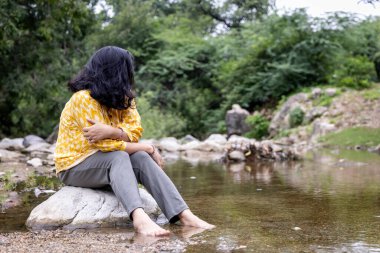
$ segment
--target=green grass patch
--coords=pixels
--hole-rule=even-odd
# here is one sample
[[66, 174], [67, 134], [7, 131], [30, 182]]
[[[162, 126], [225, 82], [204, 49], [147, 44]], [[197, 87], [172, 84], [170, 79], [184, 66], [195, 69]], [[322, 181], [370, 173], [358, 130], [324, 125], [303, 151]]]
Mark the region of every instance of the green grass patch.
[[329, 96], [325, 94], [322, 94], [321, 96], [313, 100], [313, 106], [323, 106], [328, 107], [330, 106], [332, 102], [334, 97]]
[[333, 133], [328, 134], [320, 138], [320, 141], [329, 146], [347, 147], [351, 147], [356, 145], [371, 146], [376, 146], [380, 144], [380, 128], [356, 127], [354, 128], [348, 128], [343, 130], [339, 132]]
[[365, 90], [362, 94], [363, 98], [367, 100], [373, 101], [374, 100], [380, 99], [380, 89], [371, 89], [369, 90]]

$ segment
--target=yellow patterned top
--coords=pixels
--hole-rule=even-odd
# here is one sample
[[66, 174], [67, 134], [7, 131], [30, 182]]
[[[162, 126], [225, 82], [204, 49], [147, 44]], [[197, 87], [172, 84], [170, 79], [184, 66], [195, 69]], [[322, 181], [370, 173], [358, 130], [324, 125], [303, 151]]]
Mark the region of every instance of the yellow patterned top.
[[131, 142], [137, 142], [142, 134], [141, 120], [134, 103], [132, 107], [125, 110], [109, 109], [99, 103], [91, 97], [89, 90], [82, 90], [73, 94], [71, 98], [66, 104], [62, 112], [60, 119], [58, 138], [55, 151], [55, 164], [57, 173], [71, 168], [83, 161], [86, 158], [98, 151], [106, 152], [120, 150], [125, 150], [127, 142], [120, 140], [107, 139], [98, 141], [94, 143], [90, 143], [84, 136], [83, 128], [91, 126], [87, 119], [91, 119], [112, 126], [122, 128], [129, 138]]

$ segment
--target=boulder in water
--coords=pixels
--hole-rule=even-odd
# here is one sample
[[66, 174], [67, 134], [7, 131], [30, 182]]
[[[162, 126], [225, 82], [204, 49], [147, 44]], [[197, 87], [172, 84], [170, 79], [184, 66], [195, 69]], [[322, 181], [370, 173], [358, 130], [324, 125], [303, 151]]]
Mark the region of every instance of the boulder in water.
[[[130, 221], [128, 214], [116, 197], [113, 192], [109, 191], [67, 186], [65, 186], [51, 197], [33, 209], [29, 217], [26, 222], [26, 226], [30, 229], [34, 230], [66, 228], [67, 229], [105, 227], [113, 227], [117, 225], [122, 225]], [[150, 194], [145, 189], [139, 189], [145, 211], [152, 219], [157, 219], [161, 212], [156, 202]]]

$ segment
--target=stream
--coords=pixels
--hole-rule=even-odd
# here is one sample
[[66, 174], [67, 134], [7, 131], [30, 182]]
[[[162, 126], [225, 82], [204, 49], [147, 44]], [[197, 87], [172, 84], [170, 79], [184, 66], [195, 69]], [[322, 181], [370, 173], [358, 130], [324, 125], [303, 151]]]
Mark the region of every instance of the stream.
[[[167, 165], [166, 171], [175, 183], [194, 213], [209, 222], [216, 225], [216, 229], [192, 235], [190, 240], [179, 238], [186, 243], [180, 251], [196, 252], [380, 252], [380, 155], [356, 151], [323, 150], [316, 153], [309, 153], [304, 161], [282, 163], [264, 162], [226, 165], [215, 163], [193, 165], [182, 160]], [[24, 205], [9, 209], [4, 213], [0, 213], [0, 232], [26, 231], [24, 223], [32, 208], [48, 197], [46, 196], [37, 198], [30, 192], [23, 193]], [[172, 231], [174, 225], [163, 225]], [[129, 232], [133, 232], [133, 228], [123, 228]], [[103, 233], [100, 228], [93, 233]], [[107, 229], [106, 233], [112, 233], [112, 229]], [[168, 240], [172, 240], [178, 243], [178, 238]], [[114, 230], [120, 233], [120, 228]]]

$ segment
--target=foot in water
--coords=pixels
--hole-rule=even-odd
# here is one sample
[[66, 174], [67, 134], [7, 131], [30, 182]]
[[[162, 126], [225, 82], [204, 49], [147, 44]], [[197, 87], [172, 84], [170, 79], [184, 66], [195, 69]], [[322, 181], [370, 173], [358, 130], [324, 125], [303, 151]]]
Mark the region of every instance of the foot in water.
[[135, 209], [132, 214], [134, 227], [136, 230], [136, 232], [147, 236], [166, 236], [170, 234], [170, 231], [166, 230], [162, 228], [150, 219], [150, 217], [145, 213], [143, 209], [139, 208]]
[[210, 224], [196, 216], [188, 209], [187, 209], [180, 213], [179, 216], [181, 224], [185, 226], [189, 226], [201, 228], [206, 229], [211, 229], [215, 228], [215, 226], [211, 224]]

